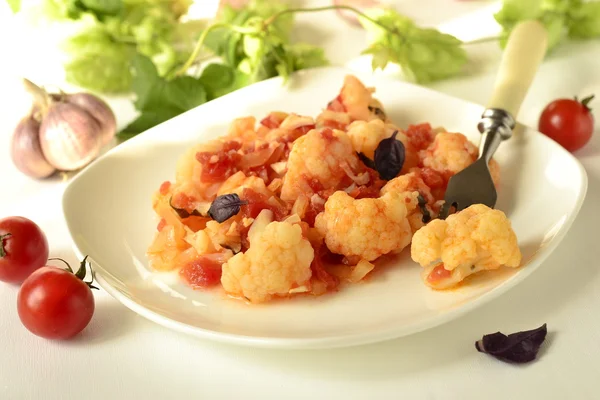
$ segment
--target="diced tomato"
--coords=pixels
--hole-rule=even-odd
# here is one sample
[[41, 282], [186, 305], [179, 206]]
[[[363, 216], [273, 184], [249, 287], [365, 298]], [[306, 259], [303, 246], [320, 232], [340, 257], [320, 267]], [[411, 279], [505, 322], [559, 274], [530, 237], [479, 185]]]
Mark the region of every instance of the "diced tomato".
[[423, 124], [409, 125], [405, 133], [408, 139], [410, 144], [416, 152], [417, 151], [425, 149], [433, 142], [434, 136], [431, 125], [428, 123], [421, 123]]
[[240, 231], [241, 246], [241, 251], [244, 252], [248, 249], [250, 245], [248, 237], [248, 233], [251, 226], [251, 225], [246, 227], [245, 226], [241, 226], [239, 231]]
[[339, 284], [339, 279], [335, 276], [329, 273], [324, 267], [323, 258], [329, 251], [324, 244], [321, 243], [313, 246], [315, 250], [315, 255], [313, 260], [311, 264], [311, 268], [313, 275], [326, 284], [327, 290], [330, 291], [336, 289]]
[[[227, 151], [211, 152], [199, 152], [195, 155], [197, 160], [202, 166], [201, 181], [208, 183], [222, 182], [237, 171], [237, 165], [242, 156], [232, 149]], [[212, 159], [216, 157], [216, 161]], [[228, 142], [231, 143], [238, 143], [236, 142]]]
[[369, 198], [378, 198], [381, 190], [373, 186], [359, 186], [349, 193], [348, 194], [352, 197], [356, 199]]
[[182, 223], [192, 230], [193, 232], [197, 232], [200, 230], [205, 229], [206, 225], [207, 222], [211, 220], [212, 219], [200, 216], [194, 216], [196, 215], [183, 219], [182, 218]]
[[263, 118], [260, 122], [260, 124], [270, 129], [273, 129], [278, 128], [288, 115], [287, 113], [283, 112], [271, 112], [267, 117]]
[[169, 193], [168, 192], [171, 186], [171, 182], [167, 181], [165, 181], [160, 185], [159, 192], [161, 195], [165, 195]]
[[342, 98], [340, 93], [335, 99], [328, 103], [327, 108], [329, 110], [337, 112], [345, 112], [347, 111], [345, 106], [344, 106]]
[[223, 152], [236, 151], [242, 148], [242, 143], [241, 143], [237, 141], [228, 141], [224, 143], [222, 150]]
[[333, 134], [333, 130], [329, 128], [324, 128], [321, 132], [322, 137], [327, 140], [330, 141], [334, 141], [338, 140], [336, 136]]
[[345, 130], [347, 126], [347, 125], [338, 121], [332, 120], [326, 120], [325, 122], [324, 120], [323, 126], [338, 130]]
[[314, 227], [315, 221], [317, 215], [324, 210], [324, 205], [315, 205], [310, 202], [305, 212], [305, 214], [303, 220], [307, 222], [309, 226]]
[[191, 213], [195, 208], [195, 204], [197, 200], [191, 196], [186, 195], [185, 193], [180, 192], [174, 194], [171, 199], [171, 205], [176, 208], [185, 210]]
[[453, 272], [446, 269], [445, 270], [444, 264], [440, 264], [434, 268], [428, 276], [427, 279], [428, 281], [433, 283], [445, 279], [450, 278]]
[[268, 209], [272, 211], [275, 220], [280, 221], [288, 215], [288, 210], [286, 205], [282, 203], [278, 203], [277, 205], [268, 202], [269, 198], [265, 195], [257, 192], [249, 188], [245, 188], [242, 193], [242, 199], [249, 203], [242, 208], [242, 215], [247, 218], [256, 218], [262, 209]]
[[317, 178], [311, 178], [303, 174], [302, 178], [307, 181], [307, 183], [313, 192], [314, 193], [324, 190], [324, 186], [323, 185]]
[[162, 217], [157, 226], [157, 231], [162, 231], [162, 230], [166, 225], [167, 223], [165, 219], [163, 218]]
[[180, 275], [188, 285], [194, 288], [208, 288], [217, 285], [220, 281], [222, 273], [221, 265], [213, 260], [205, 257], [200, 257], [184, 266], [179, 272]]
[[292, 136], [296, 138], [293, 140], [295, 140], [299, 137], [304, 135], [317, 127], [313, 124], [308, 124], [310, 125], [305, 125], [292, 130]]
[[441, 189], [445, 190], [448, 184], [449, 176], [445, 176], [445, 175], [433, 169], [426, 167], [422, 167], [424, 168], [420, 168], [420, 175], [424, 182], [429, 188], [433, 190], [437, 189]]

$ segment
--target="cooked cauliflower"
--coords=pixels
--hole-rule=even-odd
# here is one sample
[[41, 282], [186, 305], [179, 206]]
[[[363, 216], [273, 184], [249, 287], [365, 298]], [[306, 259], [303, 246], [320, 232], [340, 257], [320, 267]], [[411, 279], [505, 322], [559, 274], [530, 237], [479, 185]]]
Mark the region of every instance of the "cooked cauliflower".
[[359, 79], [352, 75], [346, 75], [343, 85], [337, 98], [328, 104], [328, 109], [337, 112], [344, 112], [348, 114], [352, 121], [359, 120], [368, 121], [374, 119], [380, 119], [387, 122], [388, 120], [382, 105], [379, 101], [372, 96], [375, 88], [367, 88]]
[[[467, 276], [479, 271], [496, 269], [502, 266], [517, 267], [521, 264], [521, 254], [516, 237], [509, 220], [502, 211], [493, 209], [481, 204], [475, 204], [457, 213], [451, 215], [445, 220], [436, 219], [420, 229], [413, 236], [411, 248], [411, 258], [425, 268], [424, 275], [426, 284], [435, 288], [446, 288], [452, 286], [461, 281]], [[443, 266], [440, 271], [440, 260]]]
[[221, 195], [234, 193], [241, 196], [245, 188], [254, 190], [255, 192], [263, 194], [270, 197], [273, 194], [267, 188], [263, 179], [255, 176], [246, 176], [242, 171], [238, 171], [225, 180], [218, 190], [217, 195]]
[[316, 217], [315, 226], [320, 234], [324, 236], [326, 245], [332, 252], [354, 258], [358, 257], [368, 261], [372, 261], [385, 254], [392, 252], [399, 252], [409, 244], [412, 236], [411, 228], [407, 216], [409, 212], [405, 196], [394, 192], [390, 192], [379, 198], [366, 198], [357, 200], [342, 191], [337, 191], [325, 202], [325, 210]]
[[292, 201], [301, 195], [310, 196], [314, 191], [315, 183], [325, 188], [336, 188], [347, 175], [348, 170], [356, 171], [359, 164], [359, 159], [353, 150], [351, 141], [346, 133], [328, 128], [312, 130], [295, 141], [288, 159], [286, 173], [281, 191], [281, 199], [285, 201]]
[[428, 187], [420, 176], [414, 172], [411, 172], [397, 177], [387, 182], [381, 190], [381, 194], [383, 195], [391, 191], [399, 193], [416, 191], [420, 193], [428, 203], [433, 203], [435, 199], [431, 192], [430, 188]]
[[341, 130], [345, 130], [347, 125], [351, 123], [350, 115], [344, 112], [338, 112], [330, 110], [325, 109], [317, 116], [316, 121], [316, 127], [319, 128], [327, 127]]
[[[432, 144], [426, 149], [421, 151], [419, 155], [422, 165], [442, 173], [447, 173], [456, 174], [476, 161], [479, 153], [478, 148], [461, 133], [453, 133], [442, 131], [436, 135]], [[496, 161], [492, 159], [489, 164], [493, 181], [498, 185], [499, 179], [499, 167]]]
[[413, 172], [399, 176], [387, 182], [380, 192], [382, 196], [389, 192], [394, 192], [403, 195], [407, 204], [409, 211], [407, 218], [408, 219], [413, 233], [419, 229], [425, 224], [423, 221], [423, 212], [419, 206], [418, 196], [421, 195], [426, 204], [424, 204], [430, 218], [434, 216], [432, 206], [435, 202], [435, 199], [431, 192], [430, 188], [426, 185], [420, 176]]
[[237, 297], [244, 297], [254, 303], [266, 302], [275, 296], [287, 296], [291, 290], [308, 283], [312, 274], [310, 266], [314, 257], [314, 251], [309, 241], [302, 236], [302, 230], [300, 225], [274, 221], [267, 224], [261, 232], [254, 231], [250, 241], [250, 248], [244, 253], [238, 253], [222, 265], [222, 272], [221, 283], [228, 294]]

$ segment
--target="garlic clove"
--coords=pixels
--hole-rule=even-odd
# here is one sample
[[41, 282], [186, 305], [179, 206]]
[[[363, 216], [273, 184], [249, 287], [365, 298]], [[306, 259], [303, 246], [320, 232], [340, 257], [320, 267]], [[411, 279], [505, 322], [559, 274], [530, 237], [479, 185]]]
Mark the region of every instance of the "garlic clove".
[[112, 110], [108, 105], [108, 104], [98, 97], [88, 93], [78, 93], [74, 94], [66, 95], [66, 102], [79, 106], [86, 111], [97, 121], [101, 128], [102, 146], [107, 145], [112, 140], [116, 133], [116, 117]]
[[64, 102], [58, 102], [51, 104], [40, 128], [40, 140], [42, 151], [48, 162], [59, 170], [68, 171], [73, 171], [84, 167], [97, 157], [102, 145], [101, 128], [98, 122], [84, 109], [76, 105]]
[[11, 158], [16, 168], [24, 174], [30, 177], [39, 179], [46, 178], [53, 174], [56, 170], [45, 158], [41, 147], [39, 134], [40, 124], [32, 115], [22, 118], [16, 128], [11, 139]]

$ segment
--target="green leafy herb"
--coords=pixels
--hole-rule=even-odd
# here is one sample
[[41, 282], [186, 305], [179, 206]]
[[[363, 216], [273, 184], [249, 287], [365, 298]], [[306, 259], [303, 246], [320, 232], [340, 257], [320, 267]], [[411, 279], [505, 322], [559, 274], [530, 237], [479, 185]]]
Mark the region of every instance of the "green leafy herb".
[[236, 77], [236, 73], [233, 67], [219, 63], [213, 63], [206, 66], [199, 78], [207, 92], [208, 99], [212, 100], [213, 99], [221, 96], [227, 93], [229, 88], [233, 87]]
[[130, 90], [132, 79], [129, 69], [136, 49], [128, 44], [116, 42], [105, 29], [98, 27], [86, 30], [70, 38], [62, 44], [62, 48], [73, 56], [65, 65], [66, 80], [70, 83], [104, 93], [120, 93]]
[[501, 10], [494, 16], [496, 20], [503, 28], [503, 34], [500, 44], [505, 46], [509, 33], [519, 22], [530, 19], [534, 19], [543, 23], [548, 32], [548, 47], [549, 51], [555, 48], [567, 36], [577, 39], [588, 39], [600, 36], [600, 2], [584, 2], [580, 0], [504, 0]]
[[589, 3], [584, 3], [579, 6], [569, 11], [569, 19], [568, 32], [570, 37], [580, 39], [585, 39], [599, 37], [600, 35], [600, 2], [587, 2]]
[[413, 21], [399, 14], [393, 10], [376, 9], [367, 13], [366, 17], [362, 16], [358, 19], [370, 35], [370, 45], [362, 54], [372, 54], [372, 69], [385, 68], [389, 62], [397, 63], [409, 78], [421, 83], [429, 82], [458, 74], [468, 59], [466, 53], [462, 46], [462, 42], [455, 37], [430, 28], [421, 28], [415, 25]]
[[7, 0], [7, 2], [13, 13], [17, 13], [20, 9], [21, 5], [21, 0]]
[[133, 60], [133, 75], [132, 88], [137, 97], [133, 105], [142, 113], [119, 134], [123, 139], [142, 132], [152, 127], [178, 115], [207, 101], [207, 93], [201, 80], [190, 76], [181, 76], [168, 80], [159, 76], [158, 71], [150, 59], [138, 53]]

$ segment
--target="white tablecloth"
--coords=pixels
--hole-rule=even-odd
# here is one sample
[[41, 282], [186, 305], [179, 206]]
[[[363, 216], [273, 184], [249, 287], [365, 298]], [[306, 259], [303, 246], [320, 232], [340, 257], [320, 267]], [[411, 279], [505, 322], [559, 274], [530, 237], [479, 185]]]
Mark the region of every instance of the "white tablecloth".
[[[576, 155], [584, 164], [589, 177], [589, 190], [582, 211], [562, 244], [535, 274], [502, 297], [460, 319], [431, 330], [389, 342], [368, 346], [328, 351], [274, 351], [235, 347], [197, 340], [165, 329], [136, 315], [103, 291], [96, 292], [97, 310], [89, 327], [73, 342], [51, 342], [33, 336], [20, 324], [16, 310], [16, 287], [0, 284], [0, 399], [231, 399], [238, 398], [261, 399], [500, 399], [512, 397], [520, 399], [597, 399], [600, 374], [600, 276], [598, 235], [600, 194], [600, 132], [597, 128], [593, 141]], [[60, 209], [62, 182], [33, 182], [16, 173], [7, 152], [8, 137], [26, 102], [14, 78], [18, 73], [42, 80], [46, 71], [54, 71], [48, 49], [30, 47], [8, 22], [5, 14], [0, 14], [3, 50], [0, 69], [0, 217], [20, 214], [36, 220], [48, 234], [52, 255], [76, 262]], [[554, 98], [595, 93], [600, 96], [600, 41], [562, 46], [543, 63], [518, 120], [533, 127], [543, 106]], [[443, 0], [395, 1], [397, 8], [422, 23], [435, 24], [466, 39], [484, 36], [495, 31], [488, 2]], [[325, 46], [333, 62], [359, 68], [369, 67], [365, 60], [356, 57], [365, 44], [363, 33], [344, 24], [331, 14], [300, 16], [297, 34]], [[475, 351], [474, 341], [484, 334], [500, 330], [507, 333], [536, 327], [546, 322], [550, 331], [539, 360], [526, 366], [507, 365]], [[484, 105], [490, 92], [500, 53], [496, 44], [471, 46], [472, 70], [468, 77], [433, 84], [434, 88]], [[122, 125], [131, 117], [132, 107], [122, 99], [111, 99]], [[600, 110], [600, 100], [591, 104]], [[322, 4], [327, 2], [313, 1], [304, 3]]]

